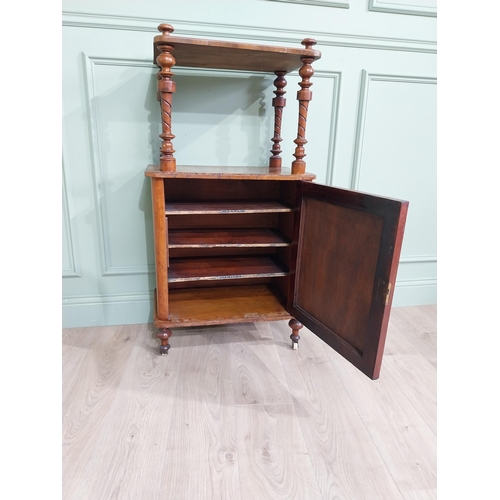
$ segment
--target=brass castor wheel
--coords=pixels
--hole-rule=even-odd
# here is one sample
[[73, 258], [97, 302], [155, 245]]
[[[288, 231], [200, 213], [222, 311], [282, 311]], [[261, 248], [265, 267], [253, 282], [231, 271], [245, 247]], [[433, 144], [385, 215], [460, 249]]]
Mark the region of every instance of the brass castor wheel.
[[165, 345], [167, 346], [160, 346], [159, 348], [161, 356], [162, 355], [167, 355], [168, 353], [169, 348], [170, 350], [170, 345]]
[[160, 328], [158, 331], [157, 335], [158, 339], [160, 339], [161, 344], [159, 348], [160, 352], [161, 355], [165, 355], [167, 354], [169, 349], [170, 349], [170, 345], [168, 341], [172, 334], [171, 330], [166, 328]]

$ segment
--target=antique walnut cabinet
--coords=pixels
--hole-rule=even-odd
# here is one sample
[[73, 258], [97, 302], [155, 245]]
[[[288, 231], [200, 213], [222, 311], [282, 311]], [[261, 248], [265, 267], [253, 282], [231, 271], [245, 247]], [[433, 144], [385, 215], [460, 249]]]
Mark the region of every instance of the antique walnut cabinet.
[[[299, 332], [303, 324], [372, 379], [379, 376], [408, 203], [313, 183], [315, 176], [305, 172], [306, 121], [311, 92], [312, 63], [322, 55], [313, 48], [316, 42], [308, 38], [302, 41], [303, 49], [197, 39], [174, 36], [172, 26], [162, 23], [157, 29], [162, 33], [154, 38], [154, 59], [158, 67], [158, 98], [160, 102], [162, 131], [159, 164], [149, 166], [144, 174], [151, 178], [156, 262], [155, 318], [161, 354], [168, 353], [171, 328], [244, 322], [290, 320], [292, 348], [298, 348]], [[273, 104], [275, 118], [269, 167], [220, 167], [177, 166], [174, 155], [171, 113], [175, 85], [171, 69], [176, 64], [181, 66], [270, 72], [276, 74]], [[298, 130], [292, 168], [281, 167], [281, 122], [285, 100], [286, 73], [300, 69]]]

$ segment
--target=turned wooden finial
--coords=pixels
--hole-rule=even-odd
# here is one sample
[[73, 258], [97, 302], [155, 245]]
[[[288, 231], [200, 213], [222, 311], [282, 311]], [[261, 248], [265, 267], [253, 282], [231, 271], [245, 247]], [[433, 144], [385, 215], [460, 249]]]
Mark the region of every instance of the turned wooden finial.
[[276, 89], [273, 94], [277, 97], [273, 98], [272, 105], [275, 109], [274, 132], [274, 136], [271, 140], [273, 141], [273, 146], [271, 150], [272, 155], [270, 158], [269, 167], [273, 170], [279, 170], [282, 165], [282, 159], [280, 156], [281, 151], [280, 142], [282, 141], [281, 134], [281, 129], [283, 108], [286, 106], [286, 99], [283, 97], [286, 92], [284, 89], [287, 83], [286, 79], [283, 77], [286, 75], [286, 71], [276, 71], [275, 73], [277, 77], [274, 82]]
[[306, 49], [312, 49], [313, 46], [317, 44], [316, 40], [312, 38], [304, 38], [301, 43], [305, 48]]
[[[299, 111], [298, 130], [297, 137], [294, 141], [297, 146], [293, 155], [296, 159], [292, 163], [292, 174], [301, 174], [305, 173], [306, 163], [303, 159], [306, 155], [304, 146], [308, 142], [305, 137], [309, 101], [312, 99], [312, 92], [310, 88], [312, 84], [310, 80], [314, 73], [312, 65], [315, 57], [307, 56], [301, 56], [302, 66], [298, 73], [302, 79], [299, 85], [302, 89], [297, 92], [297, 98], [299, 101]], [[306, 38], [301, 43], [307, 49], [311, 49], [317, 42], [311, 38]]]
[[166, 23], [161, 23], [157, 28], [162, 34], [164, 36], [168, 36], [171, 34], [170, 33], [174, 32], [174, 29], [171, 25]]
[[[172, 80], [173, 73], [171, 70], [176, 62], [172, 52], [175, 48], [167, 42], [163, 42], [157, 45], [159, 52], [156, 61], [161, 70], [157, 73], [158, 83], [158, 91], [161, 109], [161, 114], [162, 132], [160, 135], [162, 142], [160, 149], [160, 158], [159, 162], [161, 171], [176, 171], [176, 163], [172, 141], [176, 137], [172, 133], [172, 95], [176, 89], [175, 84]], [[160, 24], [157, 29], [167, 36], [173, 31], [173, 27], [168, 24]]]

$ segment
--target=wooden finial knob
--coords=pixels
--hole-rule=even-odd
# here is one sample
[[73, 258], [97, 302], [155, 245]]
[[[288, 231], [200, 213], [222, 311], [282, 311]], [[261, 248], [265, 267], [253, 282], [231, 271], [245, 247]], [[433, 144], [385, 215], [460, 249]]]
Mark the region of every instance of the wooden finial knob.
[[174, 28], [169, 24], [163, 23], [156, 28], [163, 34], [161, 35], [166, 36], [170, 35], [170, 33], [174, 32]]
[[316, 40], [311, 38], [306, 38], [300, 43], [307, 49], [312, 49], [313, 46], [317, 44]]

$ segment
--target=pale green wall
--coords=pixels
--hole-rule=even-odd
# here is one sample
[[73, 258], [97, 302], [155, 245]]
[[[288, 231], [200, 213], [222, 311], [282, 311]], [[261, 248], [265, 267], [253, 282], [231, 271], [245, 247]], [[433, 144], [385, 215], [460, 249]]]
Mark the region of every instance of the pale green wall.
[[[324, 57], [315, 63], [313, 94], [308, 120], [307, 165], [319, 182], [409, 200], [410, 209], [393, 305], [433, 304], [436, 299], [436, 4], [430, 0], [320, 0], [314, 1], [244, 0], [236, 2], [198, 0], [179, 2], [135, 1], [107, 2], [66, 0], [63, 4], [63, 299], [64, 327], [146, 322], [151, 319], [151, 292], [154, 286], [150, 189], [143, 172], [148, 163], [158, 162], [159, 107], [156, 98], [156, 70], [152, 63], [152, 40], [159, 22], [171, 22], [178, 35], [295, 46], [305, 37], [315, 37]], [[179, 164], [265, 165], [272, 145], [272, 77], [255, 74], [174, 68], [177, 85], [173, 111], [176, 156]], [[282, 145], [285, 161], [291, 163], [296, 128], [298, 76], [289, 74]]]

